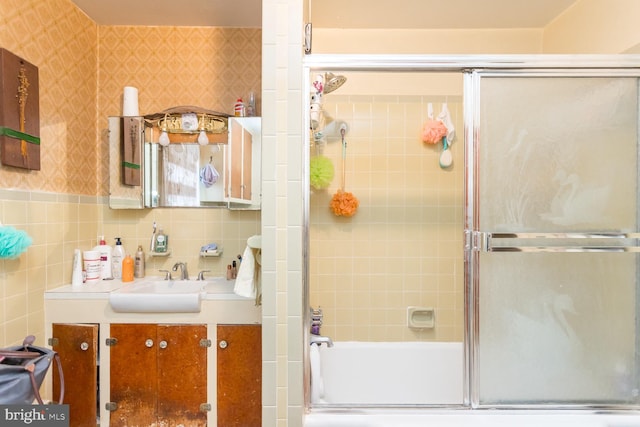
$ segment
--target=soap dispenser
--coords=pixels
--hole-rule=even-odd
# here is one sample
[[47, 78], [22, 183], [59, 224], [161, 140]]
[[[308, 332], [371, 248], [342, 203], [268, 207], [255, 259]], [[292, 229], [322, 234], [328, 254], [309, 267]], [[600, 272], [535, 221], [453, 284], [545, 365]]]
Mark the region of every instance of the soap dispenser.
[[155, 239], [155, 252], [158, 253], [165, 253], [167, 252], [168, 244], [168, 236], [164, 234], [164, 233], [163, 229], [159, 229], [159, 231]]

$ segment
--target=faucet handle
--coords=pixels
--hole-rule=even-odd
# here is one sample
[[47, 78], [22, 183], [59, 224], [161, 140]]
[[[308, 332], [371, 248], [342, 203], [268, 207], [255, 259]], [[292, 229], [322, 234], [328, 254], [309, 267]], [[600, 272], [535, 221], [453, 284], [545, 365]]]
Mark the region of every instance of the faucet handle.
[[187, 263], [185, 262], [183, 263], [181, 279], [184, 280], [189, 280], [189, 274], [187, 268]]
[[171, 273], [169, 270], [158, 270], [161, 272], [165, 273], [164, 281], [165, 280], [173, 280]]
[[200, 281], [206, 280], [204, 276], [204, 273], [210, 272], [210, 270], [203, 270], [198, 273], [197, 280]]

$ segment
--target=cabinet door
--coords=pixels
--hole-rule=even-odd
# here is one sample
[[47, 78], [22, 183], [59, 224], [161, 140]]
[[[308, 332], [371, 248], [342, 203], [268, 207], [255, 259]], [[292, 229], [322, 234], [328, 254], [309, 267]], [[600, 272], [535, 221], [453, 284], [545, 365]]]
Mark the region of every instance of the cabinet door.
[[217, 344], [217, 404], [218, 426], [223, 427], [260, 427], [262, 406], [261, 401], [261, 347], [261, 325], [217, 325]]
[[[59, 354], [65, 380], [64, 403], [69, 405], [69, 427], [77, 426], [81, 427], [95, 425], [97, 421], [98, 387], [97, 357], [98, 351], [98, 332], [99, 326], [95, 324], [52, 324], [53, 344], [52, 348]], [[60, 379], [57, 367], [53, 362], [51, 369], [53, 373], [53, 400], [58, 403], [60, 396]]]
[[143, 147], [145, 122], [143, 117], [109, 117], [109, 161], [110, 165], [109, 184], [109, 205], [111, 209], [144, 209], [143, 186], [143, 176], [148, 166], [145, 162], [146, 160], [143, 154]]
[[111, 412], [110, 419], [110, 426], [149, 426], [156, 425], [157, 403], [157, 336], [157, 326], [153, 324], [111, 324], [111, 337], [117, 340], [115, 344], [110, 347], [110, 400], [117, 405], [115, 411]]
[[261, 175], [261, 117], [234, 117], [229, 119], [229, 139], [226, 151], [227, 159], [224, 177], [225, 181], [225, 196], [230, 209], [260, 209], [261, 187], [260, 183]]
[[207, 340], [207, 325], [158, 325], [158, 357], [158, 425], [165, 426], [180, 425], [198, 427], [207, 425], [207, 413], [200, 411], [200, 405], [207, 402], [207, 347], [201, 345], [201, 340]]
[[245, 200], [251, 201], [251, 164], [252, 158], [251, 154], [252, 144], [252, 135], [248, 131], [235, 121], [232, 124], [232, 142], [230, 146], [232, 163], [230, 165], [231, 172], [230, 189], [230, 197], [233, 199]]

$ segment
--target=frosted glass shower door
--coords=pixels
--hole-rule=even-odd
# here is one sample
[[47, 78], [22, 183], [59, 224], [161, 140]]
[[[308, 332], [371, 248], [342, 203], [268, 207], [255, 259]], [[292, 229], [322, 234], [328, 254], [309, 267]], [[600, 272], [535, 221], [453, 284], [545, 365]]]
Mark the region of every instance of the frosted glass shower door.
[[638, 80], [636, 76], [579, 75], [501, 74], [496, 72], [469, 74], [467, 83], [472, 89], [472, 129], [469, 145], [468, 211], [466, 229], [472, 302], [472, 403], [478, 406], [591, 406], [638, 405], [637, 294], [639, 280], [638, 233]]

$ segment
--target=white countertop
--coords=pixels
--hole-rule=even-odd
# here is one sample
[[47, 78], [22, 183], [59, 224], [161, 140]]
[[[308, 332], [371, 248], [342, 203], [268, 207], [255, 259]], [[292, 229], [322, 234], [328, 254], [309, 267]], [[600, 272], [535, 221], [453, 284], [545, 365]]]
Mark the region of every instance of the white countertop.
[[103, 280], [94, 284], [83, 284], [80, 286], [64, 285], [60, 287], [45, 291], [45, 299], [104, 299], [108, 298], [109, 293], [122, 287], [123, 283], [119, 280]]
[[[46, 291], [44, 296], [45, 300], [58, 299], [108, 299], [110, 293], [121, 288], [122, 286], [150, 280], [163, 280], [159, 277], [147, 277], [140, 279], [135, 279], [134, 282], [123, 282], [119, 279], [107, 280], [103, 280], [97, 283], [89, 284], [83, 284], [79, 286], [65, 285]], [[244, 301], [253, 299], [237, 295], [233, 290], [235, 282], [221, 277], [213, 277], [204, 281], [212, 284], [205, 287], [206, 295], [202, 300], [237, 300]]]

